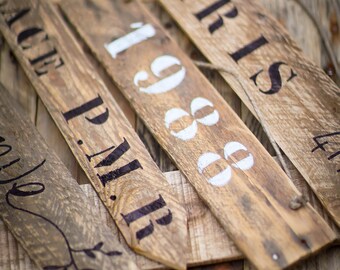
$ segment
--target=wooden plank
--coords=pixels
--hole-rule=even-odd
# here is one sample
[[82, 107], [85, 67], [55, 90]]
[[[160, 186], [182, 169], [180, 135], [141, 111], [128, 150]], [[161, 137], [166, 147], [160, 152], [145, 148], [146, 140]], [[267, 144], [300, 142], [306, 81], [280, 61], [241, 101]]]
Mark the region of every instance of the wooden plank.
[[[203, 55], [194, 47], [192, 43], [182, 30], [178, 27], [176, 25], [171, 17], [167, 13], [162, 10], [157, 1], [148, 1], [142, 3], [145, 3], [152, 14], [156, 16], [171, 36], [185, 53], [192, 58], [199, 61], [207, 61]], [[140, 118], [138, 118], [136, 124], [136, 129], [140, 137], [157, 164], [163, 172], [172, 171], [176, 169], [174, 165], [164, 151], [145, 126]], [[218, 91], [236, 113], [240, 116], [241, 110], [241, 101], [237, 95], [225, 82], [218, 72], [214, 70], [202, 69], [201, 71]]]
[[[261, 3], [266, 4], [265, 7], [269, 7], [272, 13], [278, 16], [280, 22], [287, 28], [294, 39], [304, 51], [314, 62], [319, 64], [321, 47], [320, 42], [313, 25], [310, 20], [294, 1], [268, 0], [262, 0]], [[30, 104], [28, 95], [31, 92], [35, 95], [34, 91], [30, 90], [27, 84], [20, 68], [14, 57], [9, 58], [7, 53], [9, 53], [5, 44], [6, 54], [2, 59], [0, 54], [1, 66], [5, 68], [0, 71], [0, 76], [11, 84], [16, 83], [21, 84], [20, 91], [16, 88], [8, 88], [12, 94], [19, 98], [19, 102], [23, 104], [28, 111], [32, 107], [25, 104]], [[208, 61], [198, 55], [200, 53], [193, 49], [193, 45], [187, 41], [187, 37], [182, 34], [174, 22], [164, 10], [160, 8], [156, 2], [148, 0], [147, 4], [151, 7], [151, 12], [156, 15], [166, 29], [188, 55], [197, 60]], [[339, 248], [335, 247], [321, 252], [318, 256], [314, 256], [293, 269], [306, 270], [335, 270], [340, 268], [336, 263], [339, 255], [336, 251], [340, 252]], [[154, 140], [151, 140], [151, 135], [147, 132], [145, 127], [141, 128], [142, 124], [139, 120], [137, 123], [138, 133], [144, 143], [151, 144], [151, 155], [162, 170], [173, 170], [173, 165], [167, 166], [167, 162], [168, 158], [162, 153]], [[308, 8], [315, 12], [316, 19], [322, 21], [325, 27], [330, 28], [329, 22], [333, 17], [334, 11], [327, 4], [328, 0], [307, 0]], [[60, 142], [54, 136], [48, 136], [58, 132], [56, 127], [49, 131], [48, 127], [52, 123], [41, 125], [45, 128], [39, 130], [45, 139], [51, 138], [46, 144], [57, 153], [61, 160], [65, 157], [65, 165], [71, 165], [68, 158], [61, 149], [61, 157], [56, 151], [62, 147], [57, 146]], [[204, 74], [220, 93], [223, 95], [224, 87], [228, 87], [223, 78], [218, 78], [220, 75], [211, 70], [201, 69]], [[299, 179], [292, 178], [299, 191], [302, 184], [302, 193], [305, 194], [304, 190], [308, 191], [307, 195], [313, 193], [305, 182], [303, 178]], [[247, 116], [246, 124], [260, 141], [258, 130], [259, 126]], [[200, 266], [198, 269], [235, 269], [228, 266], [236, 263], [224, 263], [207, 267]], [[2, 261], [0, 257], [0, 269], [8, 269], [15, 270], [24, 269], [24, 263], [1, 266]], [[44, 114], [44, 110], [40, 109], [43, 103], [39, 102], [37, 116], [39, 122], [48, 121]], [[84, 180], [89, 183], [87, 176], [76, 175], [78, 183]], [[0, 252], [0, 256], [6, 257], [9, 256], [6, 251], [7, 244], [5, 248], [4, 252]], [[327, 215], [319, 203], [323, 218], [327, 218]], [[17, 244], [9, 244], [9, 248], [16, 248], [21, 245]], [[315, 209], [314, 200], [318, 200], [314, 196], [310, 201]], [[328, 62], [326, 55], [323, 62], [325, 68]], [[238, 269], [242, 269], [243, 261], [237, 261], [240, 265]], [[230, 105], [230, 96], [226, 96], [225, 99]], [[19, 258], [23, 258], [22, 253], [16, 253]], [[5, 235], [3, 240], [5, 240], [12, 235]], [[88, 55], [88, 51], [85, 47], [84, 53]], [[96, 65], [96, 71], [101, 67]], [[121, 103], [115, 98], [121, 108]], [[15, 255], [10, 261], [15, 261]], [[9, 72], [9, 65], [13, 73]], [[290, 171], [290, 173], [295, 175], [297, 173]], [[111, 91], [112, 86], [107, 85]], [[332, 42], [337, 40], [332, 37]], [[234, 99], [238, 99], [237, 94]], [[23, 257], [28, 259], [28, 256]], [[2, 243], [8, 243], [0, 241]]]
[[186, 232], [186, 213], [169, 187], [164, 177], [152, 159], [105, 86], [89, 64], [80, 48], [50, 3], [32, 1], [11, 1], [3, 4], [0, 9], [1, 15], [0, 29], [50, 113], [66, 140], [69, 146], [118, 225], [128, 243], [135, 251], [172, 267], [180, 269], [185, 268]]
[[[188, 266], [202, 265], [234, 260], [243, 256], [237, 249], [235, 245], [227, 235], [216, 219], [205, 205], [188, 181], [179, 171], [172, 172], [164, 173], [167, 180], [172, 187], [174, 191], [179, 197], [180, 202], [183, 204], [188, 214], [188, 247], [187, 258]], [[18, 244], [7, 229], [0, 223], [0, 246], [8, 247], [0, 256], [0, 268], [8, 269], [29, 270], [34, 269], [27, 255]], [[103, 224], [107, 224], [113, 232], [117, 232], [118, 230], [110, 215], [98, 197], [91, 185], [86, 184], [80, 186], [88, 198], [91, 205], [100, 213], [96, 216]], [[287, 160], [289, 170], [293, 181], [305, 197], [310, 201], [313, 206], [321, 215], [323, 211], [315, 195], [308, 189], [303, 178], [290, 162]], [[129, 250], [123, 238], [118, 233], [118, 237], [128, 252], [135, 260], [137, 264], [140, 268], [149, 270], [154, 269], [162, 269], [167, 268], [162, 265], [152, 261]], [[334, 270], [338, 268], [316, 268], [316, 270]], [[311, 258], [309, 265], [318, 260], [317, 258]], [[333, 229], [337, 231], [337, 227], [333, 224]], [[322, 259], [326, 256], [323, 252]]]
[[0, 33], [0, 81], [6, 88], [10, 90], [10, 94], [25, 111], [33, 123], [35, 122], [37, 101], [37, 96], [34, 90], [29, 81], [22, 70], [18, 68], [18, 64], [15, 58], [10, 51], [9, 45], [5, 43]]
[[49, 269], [56, 269], [72, 267], [76, 269], [85, 268], [102, 268], [115, 267], [119, 269], [138, 269], [134, 263], [127, 254], [116, 238], [106, 226], [102, 226], [96, 218], [98, 213], [92, 209], [76, 181], [72, 177], [56, 155], [47, 148], [41, 137], [31, 124], [17, 112], [20, 111], [5, 89], [0, 84], [0, 132], [1, 164], [0, 177], [0, 210], [1, 217], [31, 258], [40, 268]]
[[[164, 175], [174, 191], [179, 197], [180, 201], [187, 210], [188, 216], [188, 250], [186, 254], [189, 266], [209, 264], [216, 262], [233, 260], [242, 257], [242, 256], [216, 219], [204, 204], [188, 181], [177, 171], [165, 173]], [[0, 246], [9, 247], [4, 249], [3, 255], [0, 253], [0, 269], [21, 269], [29, 270], [33, 269], [32, 264], [27, 255], [15, 241], [8, 230], [0, 223]], [[114, 222], [91, 185], [86, 184], [80, 186], [88, 198], [92, 207], [98, 211], [97, 219], [103, 224], [107, 224], [113, 232], [119, 232]], [[125, 245], [126, 249], [140, 268], [149, 270], [154, 269], [166, 269], [166, 267], [128, 250], [123, 237], [118, 235], [122, 245]], [[18, 265], [25, 265], [22, 268]]]
[[340, 121], [338, 88], [326, 74], [313, 64], [306, 60], [284, 29], [260, 6], [243, 0], [227, 1], [222, 0], [218, 1], [205, 0], [195, 1], [175, 1], [160, 1], [190, 37], [196, 45], [213, 64], [226, 67], [230, 71], [220, 73], [237, 93], [248, 107], [252, 108], [244, 91], [251, 97], [261, 114], [261, 121], [268, 126], [271, 134], [288, 157], [299, 170], [336, 222], [340, 225], [340, 206], [339, 157], [338, 159], [340, 134], [339, 127]]
[[[316, 251], [334, 239], [334, 234], [308, 204], [297, 211], [289, 209], [290, 202], [297, 194], [296, 189], [255, 138], [244, 126], [227, 105], [184, 54], [179, 50], [143, 6], [133, 1], [128, 3], [117, 1], [106, 1], [95, 2], [89, 1], [65, 1], [60, 5], [68, 18], [122, 91], [158, 141], [183, 172], [242, 252], [260, 269], [278, 269], [283, 268]], [[150, 73], [150, 65], [154, 75], [146, 82]], [[185, 111], [190, 110], [190, 105], [194, 119]], [[241, 149], [244, 149], [229, 159], [229, 156]], [[217, 160], [218, 165], [206, 167]], [[236, 147], [229, 152], [231, 145]], [[301, 219], [306, 220], [302, 226]], [[238, 163], [242, 159], [244, 164]]]
[[[164, 175], [174, 191], [178, 196], [180, 201], [184, 206], [188, 214], [188, 222], [187, 226], [188, 234], [188, 249], [186, 255], [188, 266], [203, 265], [217, 262], [234, 260], [243, 257], [216, 219], [204, 204], [186, 178], [177, 171], [165, 173]], [[138, 266], [143, 269], [164, 269], [164, 266], [151, 261], [130, 251], [130, 256], [134, 258]], [[82, 187], [88, 197], [95, 199], [97, 196], [92, 190], [89, 185], [82, 186]], [[114, 226], [113, 222], [111, 226]]]

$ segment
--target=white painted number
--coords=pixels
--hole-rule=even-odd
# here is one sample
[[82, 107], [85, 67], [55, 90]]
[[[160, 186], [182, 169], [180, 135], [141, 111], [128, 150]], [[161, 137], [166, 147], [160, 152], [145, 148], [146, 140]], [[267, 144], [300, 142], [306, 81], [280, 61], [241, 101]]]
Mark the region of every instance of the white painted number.
[[[198, 160], [197, 164], [199, 173], [203, 174], [204, 169], [213, 163], [223, 158], [219, 154], [208, 152], [201, 155]], [[232, 175], [232, 171], [230, 166], [228, 165], [226, 169], [216, 175], [212, 177], [208, 180], [209, 183], [215, 186], [221, 187], [227, 184], [231, 179]], [[225, 145], [224, 150], [224, 158], [227, 160], [233, 154], [239, 151], [248, 151], [246, 147], [238, 142], [230, 142]], [[232, 164], [231, 166], [238, 169], [243, 170], [249, 170], [254, 164], [254, 160], [253, 155], [249, 153], [249, 155], [245, 158]]]
[[[217, 110], [214, 110], [213, 112], [201, 118], [195, 119], [193, 120], [192, 124], [178, 132], [170, 131], [171, 134], [177, 138], [185, 141], [194, 138], [197, 132], [198, 127], [197, 126], [197, 122], [207, 126], [211, 126], [215, 124], [219, 121], [219, 114]], [[165, 124], [168, 129], [170, 129], [170, 125], [177, 120], [185, 116], [190, 116], [190, 114], [180, 108], [172, 108], [166, 112], [165, 117]], [[207, 99], [200, 97], [196, 97], [198, 98], [193, 99], [190, 106], [191, 112], [191, 116], [195, 117], [195, 113], [203, 108], [208, 106], [213, 108], [213, 104]]]
[[149, 74], [145, 71], [139, 71], [134, 77], [134, 84], [139, 87], [139, 91], [150, 94], [158, 94], [168, 92], [176, 87], [182, 82], [185, 77], [186, 71], [184, 67], [182, 66], [180, 61], [176, 58], [172, 56], [168, 55], [164, 55], [156, 58], [151, 64], [151, 71], [156, 77], [161, 78], [161, 72], [172, 66], [176, 65], [180, 65], [180, 70], [161, 80], [147, 87], [140, 87], [139, 82], [148, 80]]
[[111, 54], [112, 58], [116, 58], [118, 54], [137, 44], [154, 36], [155, 36], [156, 32], [155, 28], [151, 25], [149, 24], [143, 25], [143, 23], [139, 22], [130, 25], [131, 28], [136, 28], [138, 29], [122, 37], [117, 39], [110, 43], [104, 45], [108, 52]]

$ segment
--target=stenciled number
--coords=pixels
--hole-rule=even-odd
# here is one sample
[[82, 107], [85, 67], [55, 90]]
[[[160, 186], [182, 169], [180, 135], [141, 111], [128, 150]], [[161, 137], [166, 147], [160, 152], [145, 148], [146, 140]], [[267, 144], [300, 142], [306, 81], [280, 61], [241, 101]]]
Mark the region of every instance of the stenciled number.
[[[201, 155], [198, 160], [197, 164], [199, 173], [203, 174], [205, 168], [206, 168], [213, 163], [221, 159], [222, 158], [218, 153], [208, 152]], [[228, 165], [226, 169], [214, 176], [209, 178], [208, 182], [215, 186], [221, 187], [227, 184], [231, 180], [232, 174], [232, 168]], [[224, 158], [227, 160], [233, 154], [239, 151], [248, 151], [246, 147], [242, 144], [238, 142], [233, 141], [226, 144], [224, 148]], [[254, 157], [250, 152], [249, 155], [241, 160], [231, 164], [231, 166], [237, 169], [243, 170], [249, 170], [254, 164]]]
[[180, 70], [170, 75], [147, 87], [140, 87], [140, 82], [145, 81], [149, 79], [149, 74], [143, 70], [138, 72], [134, 77], [134, 84], [139, 87], [139, 91], [149, 94], [158, 94], [168, 92], [176, 87], [182, 82], [185, 77], [186, 71], [184, 67], [181, 64], [180, 60], [175, 57], [168, 55], [164, 55], [159, 57], [158, 57], [152, 62], [150, 67], [152, 72], [157, 78], [162, 78], [161, 73], [165, 70], [175, 65], [180, 66]]
[[[211, 126], [215, 124], [219, 121], [219, 114], [217, 110], [214, 110], [213, 112], [201, 118], [195, 119], [193, 120], [192, 124], [182, 130], [177, 132], [171, 130], [170, 133], [175, 137], [185, 141], [194, 138], [197, 132], [197, 122], [207, 126]], [[165, 117], [165, 124], [168, 129], [170, 129], [170, 125], [175, 121], [181, 118], [189, 115], [189, 113], [180, 108], [172, 108], [166, 112]], [[213, 104], [207, 99], [200, 97], [196, 97], [198, 98], [193, 99], [190, 106], [191, 116], [195, 117], [195, 113], [203, 108], [208, 106], [213, 108]]]
[[136, 29], [136, 30], [130, 33], [129, 33], [122, 37], [115, 40], [108, 44], [104, 45], [106, 49], [110, 54], [112, 58], [116, 58], [118, 54], [128, 49], [133, 46], [138, 44], [154, 36], [155, 36], [156, 32], [155, 28], [150, 24], [145, 24], [145, 26], [142, 22], [138, 22], [130, 25], [131, 28]]

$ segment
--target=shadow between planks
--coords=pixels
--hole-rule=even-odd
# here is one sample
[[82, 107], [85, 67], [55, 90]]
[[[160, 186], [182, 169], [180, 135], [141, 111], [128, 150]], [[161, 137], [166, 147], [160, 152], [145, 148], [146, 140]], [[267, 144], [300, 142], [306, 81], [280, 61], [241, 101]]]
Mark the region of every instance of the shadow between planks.
[[[195, 269], [215, 269], [248, 270], [255, 269], [246, 261], [239, 261], [203, 267], [201, 266], [214, 263], [239, 259], [242, 255], [228, 238], [226, 234], [209, 211], [202, 203], [195, 192], [185, 178], [177, 171], [165, 174], [186, 207], [189, 217], [190, 251], [188, 255], [190, 266], [196, 265]], [[5, 43], [1, 38], [0, 43], [0, 81], [10, 90], [12, 95], [24, 109], [45, 139], [48, 145], [53, 148], [94, 204], [101, 212], [101, 217], [112, 229], [117, 230], [112, 220], [90, 185], [84, 173], [80, 168], [63, 138], [50, 117], [47, 111]], [[269, 0], [259, 0], [286, 27], [291, 35], [311, 60], [328, 71], [331, 66], [319, 35], [312, 21], [295, 1]], [[125, 99], [107, 76], [105, 72], [90, 54], [86, 47], [82, 44], [84, 49], [93, 65], [103, 79], [156, 162], [163, 172], [176, 170], [176, 168], [145, 127], [143, 123], [135, 114]], [[204, 74], [270, 153], [275, 154], [260, 124], [216, 71], [202, 70]], [[0, 227], [0, 269], [36, 269], [32, 262], [1, 222]], [[336, 56], [340, 61], [340, 28], [336, 31], [332, 28], [336, 19], [335, 11], [331, 5], [332, 0], [303, 0], [303, 2], [319, 22], [329, 38]], [[185, 35], [155, 1], [146, 1], [146, 5], [159, 19], [180, 46], [192, 59], [206, 61], [200, 52], [196, 49]], [[329, 270], [340, 269], [340, 249], [338, 245], [324, 250], [320, 254], [300, 263], [294, 269]], [[314, 207], [339, 235], [339, 229], [334, 225], [309, 187], [291, 163], [287, 160], [294, 184], [309, 200]], [[163, 267], [140, 256], [135, 256], [140, 267], [144, 269], [158, 269]], [[57, 4], [59, 0], [52, 0]]]

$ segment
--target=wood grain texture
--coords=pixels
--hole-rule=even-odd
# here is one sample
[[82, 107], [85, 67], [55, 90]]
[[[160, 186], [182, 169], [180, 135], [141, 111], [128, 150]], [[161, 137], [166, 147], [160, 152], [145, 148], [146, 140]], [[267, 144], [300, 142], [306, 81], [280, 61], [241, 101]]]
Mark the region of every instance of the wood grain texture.
[[96, 73], [91, 71], [91, 67], [83, 52], [70, 33], [52, 5], [42, 1], [13, 1], [1, 6], [2, 19], [0, 25], [0, 29], [23, 68], [66, 140], [69, 146], [118, 225], [129, 245], [137, 252], [175, 268], [185, 268], [186, 236], [186, 213], [176, 197], [171, 191], [165, 179], [123, 114], [107, 89]]
[[[334, 235], [326, 224], [308, 204], [297, 211], [292, 211], [289, 207], [290, 200], [297, 195], [296, 190], [288, 179], [249, 131], [245, 127], [207, 81], [198, 73], [196, 68], [174, 44], [148, 12], [139, 3], [129, 2], [130, 3], [103, 1], [98, 2], [88, 1], [64, 1], [61, 6], [68, 18], [122, 91], [158, 141], [189, 180], [244, 254], [260, 268], [267, 269], [283, 268], [317, 250], [334, 239]], [[197, 169], [197, 161], [204, 152], [211, 152], [223, 156], [223, 147], [230, 141], [241, 141], [254, 156], [256, 166], [250, 170], [242, 171], [237, 169], [232, 171], [233, 179], [224, 187], [215, 187], [207, 183], [209, 179], [244, 156], [234, 156], [229, 160], [223, 160], [214, 168], [210, 168], [201, 175]], [[193, 120], [190, 116], [185, 120], [177, 121], [176, 125], [166, 128], [164, 124], [164, 115], [172, 108], [180, 108], [190, 112], [190, 103], [196, 96], [210, 100], [219, 114], [219, 122], [213, 126], [199, 125], [195, 139], [184, 141], [173, 136], [191, 124]], [[155, 36], [112, 56], [106, 50], [104, 45], [115, 41], [131, 32], [135, 22], [141, 22], [146, 25], [152, 24], [157, 30]], [[184, 68], [186, 72], [185, 79], [174, 90], [158, 95], [142, 93], [148, 91], [160, 91], [154, 88], [152, 90], [145, 88], [170, 75]], [[135, 77], [138, 72], [144, 70], [150, 73], [150, 63], [163, 54], [175, 56], [180, 62], [177, 66], [160, 74], [155, 71], [159, 67], [156, 61], [151, 68], [159, 79], [154, 78], [136, 87], [139, 81], [147, 79], [146, 73], [140, 73]], [[203, 117], [212, 112], [207, 110], [195, 117]], [[321, 240], [320, 230], [325, 232], [325, 239]], [[301, 219], [306, 221], [301, 226]], [[82, 20], [85, 16], [89, 20]], [[308, 242], [307, 246], [302, 243]], [[255, 248], [257, 253], [252, 252]]]
[[[205, 205], [188, 181], [178, 170], [173, 172], [164, 173], [168, 182], [179, 197], [180, 201], [184, 206], [188, 214], [188, 247], [187, 260], [190, 267], [220, 262], [234, 260], [242, 256], [216, 219]], [[5, 226], [0, 223], [0, 246], [5, 246], [4, 252], [0, 256], [0, 269], [22, 270], [23, 269], [28, 270], [35, 269], [27, 254], [22, 249]], [[118, 239], [130, 255], [141, 269], [164, 269], [165, 267], [142, 256], [136, 254], [129, 249], [107, 210], [90, 184], [86, 184], [80, 186], [88, 198], [92, 206], [99, 212], [98, 219], [104, 224], [110, 227], [113, 232], [118, 235]], [[323, 252], [319, 255], [310, 259], [294, 269], [309, 269], [304, 267], [314, 265], [313, 270], [336, 270], [338, 267], [325, 267], [324, 265], [336, 265], [336, 256], [340, 250], [339, 246]], [[290, 162], [287, 160], [288, 165], [294, 183], [306, 198], [310, 201], [313, 206], [320, 214], [325, 214], [320, 203], [313, 193], [309, 190], [303, 178]], [[215, 267], [220, 270], [225, 265], [220, 265]], [[336, 224], [333, 224], [332, 229], [337, 230]], [[329, 255], [329, 262], [327, 262], [327, 255]], [[319, 262], [320, 268], [317, 267]], [[229, 263], [226, 267], [228, 270]], [[211, 269], [215, 269], [212, 265]], [[340, 232], [337, 232], [338, 237]]]
[[113, 267], [120, 269], [138, 269], [116, 238], [109, 230], [107, 226], [101, 224], [96, 217], [98, 213], [90, 205], [77, 183], [54, 153], [47, 148], [41, 137], [30, 122], [22, 117], [17, 106], [9, 96], [8, 92], [0, 85], [0, 138], [1, 144], [0, 199], [1, 217], [31, 258], [40, 268], [49, 269], [55, 269], [71, 267], [75, 269], [88, 268], [109, 269]]
[[[212, 63], [219, 66], [226, 66], [230, 73], [220, 73], [237, 93], [248, 107], [252, 107], [244, 91], [248, 93], [255, 102], [261, 113], [262, 121], [267, 124], [275, 140], [305, 178], [336, 222], [340, 225], [340, 194], [338, 145], [340, 137], [339, 124], [339, 89], [326, 74], [316, 66], [304, 58], [300, 50], [290, 38], [285, 29], [279, 24], [258, 4], [242, 0], [228, 1], [174, 1], [160, 1], [178, 22], [195, 44]], [[232, 54], [260, 37], [264, 37], [266, 41], [265, 45], [253, 48], [251, 54], [247, 54], [238, 59], [239, 55]], [[222, 15], [235, 8], [239, 11], [235, 17], [222, 19], [221, 26], [212, 32], [208, 29], [218, 17], [217, 13]], [[195, 15], [217, 2], [224, 4], [201, 19]], [[327, 142], [327, 146], [318, 148], [315, 140], [319, 140], [319, 144]], [[279, 73], [274, 74], [275, 65], [280, 65]], [[322, 137], [327, 134], [335, 134], [330, 137]], [[297, 76], [292, 77], [293, 71]]]
[[[307, 56], [317, 64], [327, 68], [329, 62], [321, 45], [320, 40], [310, 19], [293, 1], [269, 0], [260, 1], [268, 8], [289, 31], [291, 35], [297, 42]], [[2, 48], [7, 50], [0, 56], [2, 71], [0, 68], [0, 75], [4, 81], [9, 83], [9, 85], [20, 84], [22, 88], [11, 88], [7, 87], [12, 95], [23, 105], [26, 112], [30, 115], [30, 107], [34, 111], [36, 107], [24, 105], [30, 103], [30, 95], [36, 93], [30, 89], [24, 76], [18, 76], [15, 74], [24, 74], [14, 57], [10, 57], [8, 46], [4, 43]], [[336, 270], [340, 268], [339, 254], [340, 250], [338, 246], [327, 250], [302, 262], [293, 270]], [[197, 58], [197, 52], [193, 50], [192, 46], [183, 33], [179, 35], [180, 30], [169, 16], [152, 1], [146, 3], [151, 7], [152, 13], [154, 13], [171, 35], [178, 41], [180, 46], [190, 56], [197, 60], [207, 61], [203, 58]], [[328, 0], [307, 0], [305, 3], [328, 32], [331, 25], [330, 21], [335, 16], [331, 16], [334, 12]], [[150, 133], [146, 132], [145, 128], [141, 129], [141, 121], [137, 122], [138, 132], [143, 142], [148, 144], [152, 144], [151, 153], [163, 170], [173, 170], [173, 167], [168, 165], [167, 157], [159, 152], [159, 147], [155, 147], [155, 141], [151, 140]], [[243, 269], [243, 261], [238, 261], [234, 263], [225, 263], [214, 265], [197, 267], [196, 269], [222, 270], [229, 269]], [[216, 89], [224, 91], [222, 87], [226, 87], [224, 80], [220, 82], [215, 71], [202, 70], [207, 77], [215, 87]], [[308, 191], [307, 195], [313, 193], [302, 177], [301, 179], [293, 177], [293, 181], [299, 190], [306, 195], [304, 190]], [[246, 112], [244, 118], [248, 127], [255, 132], [256, 137], [259, 139], [259, 127], [251, 118], [251, 114]], [[0, 256], [6, 257], [8, 263], [8, 255], [11, 262], [16, 262], [16, 258], [23, 258], [21, 247], [18, 254], [13, 252], [7, 255], [7, 245], [5, 245], [5, 252], [0, 252]], [[9, 270], [25, 269], [25, 264], [17, 262], [10, 264], [0, 265], [0, 269]], [[58, 140], [52, 139], [46, 143], [57, 153], [58, 149], [64, 152], [58, 144]], [[49, 130], [44, 128], [39, 130], [45, 139], [53, 133], [58, 132], [56, 129]], [[70, 158], [63, 154], [60, 157], [62, 161], [65, 158], [64, 164], [69, 164]], [[7, 239], [13, 236], [5, 234], [0, 242], [5, 244]], [[8, 248], [15, 249], [20, 245], [9, 242]], [[322, 216], [328, 220], [327, 215], [319, 203]], [[78, 182], [84, 180], [88, 182], [87, 178], [83, 179], [81, 175], [77, 174]], [[337, 36], [333, 34], [332, 39], [335, 42], [334, 47], [336, 48]], [[310, 201], [315, 209], [314, 200], [319, 200], [314, 196]], [[43, 110], [38, 108], [37, 118], [43, 113]], [[40, 121], [49, 121], [43, 114]], [[244, 264], [244, 270], [249, 270], [248, 264]], [[293, 176], [297, 173], [289, 171]], [[228, 95], [226, 101], [230, 104]], [[100, 67], [97, 64], [96, 71]], [[57, 138], [54, 134], [51, 138]], [[24, 258], [29, 259], [26, 254]], [[87, 48], [84, 53], [88, 53]], [[107, 86], [111, 90], [112, 86]], [[236, 95], [235, 103], [238, 99]], [[47, 126], [52, 123], [42, 125]], [[40, 101], [38, 106], [42, 105]], [[246, 110], [246, 106], [242, 106]]]
[[[179, 197], [180, 201], [184, 206], [188, 213], [188, 247], [188, 251], [186, 255], [189, 266], [209, 264], [216, 262], [233, 260], [242, 257], [241, 253], [236, 249], [235, 245], [226, 234], [221, 226], [209, 210], [204, 204], [190, 184], [178, 171], [165, 173], [164, 175], [174, 191]], [[109, 226], [114, 234], [116, 234], [121, 243], [126, 249], [130, 255], [141, 269], [166, 269], [166, 267], [158, 263], [152, 261], [131, 251], [126, 244], [123, 237], [119, 232], [117, 227], [96, 193], [90, 184], [86, 184], [80, 186], [88, 198], [93, 208], [98, 211], [97, 217], [100, 222]], [[16, 242], [6, 227], [0, 223], [0, 245], [8, 247], [4, 251], [0, 256], [0, 269], [23, 269], [28, 270], [35, 269], [32, 264], [27, 255]]]

